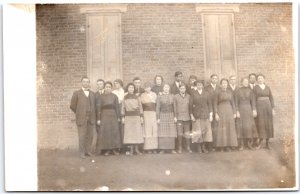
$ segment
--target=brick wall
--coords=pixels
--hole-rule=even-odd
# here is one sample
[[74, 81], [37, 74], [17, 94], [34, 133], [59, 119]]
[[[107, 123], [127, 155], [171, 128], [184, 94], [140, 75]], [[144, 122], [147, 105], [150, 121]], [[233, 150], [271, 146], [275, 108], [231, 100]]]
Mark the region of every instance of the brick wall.
[[[79, 13], [80, 5], [37, 5], [37, 83], [38, 89], [37, 93], [38, 107], [38, 148], [64, 148], [77, 146], [77, 132], [74, 116], [69, 107], [72, 92], [80, 87], [80, 78], [87, 73], [86, 48], [85, 15]], [[181, 70], [184, 74], [186, 80], [191, 73], [204, 77], [204, 62], [201, 15], [195, 11], [195, 4], [129, 4], [126, 12], [122, 13], [122, 42], [123, 78], [125, 83], [129, 82], [135, 76], [140, 76], [145, 81], [152, 81], [155, 74], [162, 74], [167, 82], [173, 82], [174, 71]], [[237, 54], [238, 72], [239, 78], [253, 72], [263, 72], [267, 77], [267, 82], [272, 89], [275, 100], [277, 114], [275, 118], [275, 135], [279, 138], [284, 138], [285, 134], [291, 134], [294, 121], [294, 69], [292, 45], [291, 4], [240, 4], [240, 12], [235, 13], [236, 50]]]

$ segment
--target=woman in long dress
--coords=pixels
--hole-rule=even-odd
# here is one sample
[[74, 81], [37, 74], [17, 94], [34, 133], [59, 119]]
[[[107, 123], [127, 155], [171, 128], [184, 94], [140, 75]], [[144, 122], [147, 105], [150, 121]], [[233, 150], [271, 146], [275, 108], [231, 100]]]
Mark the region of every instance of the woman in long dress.
[[232, 147], [233, 148], [237, 147], [237, 136], [236, 132], [234, 119], [236, 118], [236, 112], [234, 98], [232, 92], [227, 89], [228, 85], [228, 80], [223, 78], [220, 82], [221, 88], [221, 90], [217, 92], [217, 93], [214, 100], [214, 110], [217, 123], [218, 121], [215, 142], [216, 147], [220, 149], [220, 151], [225, 151], [223, 150], [230, 151]]
[[140, 155], [142, 154], [139, 150], [139, 145], [144, 143], [144, 137], [142, 125], [143, 123], [143, 112], [142, 105], [138, 96], [134, 94], [134, 86], [131, 82], [127, 87], [128, 94], [126, 94], [122, 103], [121, 113], [122, 115], [122, 123], [124, 123], [124, 136], [123, 140], [124, 144], [130, 145], [129, 146], [130, 150], [129, 155], [132, 155], [134, 150], [136, 154]]
[[156, 111], [157, 117], [157, 122], [159, 126], [158, 129], [158, 148], [161, 150], [160, 153], [164, 153], [164, 150], [170, 150], [172, 154], [173, 153], [175, 154], [176, 153], [175, 148], [175, 138], [177, 137], [176, 124], [175, 126], [176, 120], [174, 113], [174, 97], [170, 92], [170, 86], [166, 83], [163, 88], [163, 92], [161, 96], [160, 94], [157, 99]]
[[104, 155], [109, 155], [111, 151], [114, 155], [119, 155], [119, 154], [117, 150], [121, 148], [121, 136], [119, 128], [120, 116], [120, 110], [118, 98], [116, 95], [111, 92], [112, 90], [112, 83], [110, 82], [105, 82], [105, 90], [104, 94], [100, 95], [100, 98], [97, 104], [96, 103], [97, 109], [97, 124], [100, 125], [100, 131], [99, 136], [101, 149], [105, 151]]
[[237, 131], [237, 135], [240, 141], [240, 145], [239, 150], [243, 150], [245, 145], [249, 146], [248, 147], [248, 148], [253, 149], [253, 140], [258, 137], [258, 135], [256, 127], [254, 118], [257, 116], [256, 107], [255, 97], [253, 92], [251, 88], [249, 86], [249, 82], [248, 78], [243, 78], [242, 81], [242, 87], [237, 90], [236, 93], [236, 102], [237, 118], [238, 125], [239, 127]]
[[265, 139], [266, 143], [266, 148], [270, 150], [269, 143], [269, 139], [274, 137], [273, 120], [273, 116], [275, 113], [274, 106], [275, 108], [273, 96], [271, 90], [269, 86], [265, 85], [265, 76], [261, 74], [258, 74], [257, 77], [258, 85], [254, 86], [253, 92], [254, 92], [256, 100], [257, 110], [257, 115], [256, 124], [260, 140], [259, 143], [258, 148], [260, 148], [262, 140]]
[[163, 91], [163, 77], [160, 75], [156, 75], [154, 79], [154, 86], [150, 89], [155, 93], [157, 94], [155, 95], [161, 95]]
[[151, 90], [151, 84], [146, 82], [144, 86], [145, 92], [141, 95], [140, 99], [143, 107], [144, 121], [144, 130], [145, 134], [144, 150], [147, 150], [149, 154], [150, 153], [156, 153], [156, 149], [158, 149], [158, 131], [156, 115], [156, 105], [157, 95], [153, 92]]

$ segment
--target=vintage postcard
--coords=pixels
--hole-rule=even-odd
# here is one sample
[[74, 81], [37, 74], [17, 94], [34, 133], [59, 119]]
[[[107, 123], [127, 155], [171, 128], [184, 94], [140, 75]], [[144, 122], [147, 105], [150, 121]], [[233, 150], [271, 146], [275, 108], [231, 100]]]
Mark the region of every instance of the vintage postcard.
[[9, 5], [13, 9], [34, 14], [35, 26], [35, 75], [37, 157], [36, 161], [37, 191], [179, 191], [298, 190], [297, 154], [297, 73], [293, 29], [293, 2], [248, 3], [116, 3], [70, 4], [36, 4], [32, 6]]

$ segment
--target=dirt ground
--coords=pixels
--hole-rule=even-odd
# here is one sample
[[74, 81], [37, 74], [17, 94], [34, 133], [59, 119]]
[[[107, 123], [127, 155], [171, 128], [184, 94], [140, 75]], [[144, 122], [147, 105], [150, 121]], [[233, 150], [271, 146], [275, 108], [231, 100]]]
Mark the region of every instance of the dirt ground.
[[226, 189], [254, 189], [277, 188], [290, 188], [295, 186], [294, 153], [293, 144], [276, 141], [271, 144], [272, 150], [260, 149], [262, 150], [250, 150], [227, 152], [216, 152], [205, 154], [194, 153], [190, 154], [186, 153], [180, 154], [146, 154], [139, 156], [98, 156], [85, 159], [80, 159], [76, 150], [40, 150], [38, 154], [38, 169], [39, 191], [54, 191], [95, 190], [108, 189], [112, 191], [119, 190], [141, 190], [145, 191], [186, 190], [203, 190]]

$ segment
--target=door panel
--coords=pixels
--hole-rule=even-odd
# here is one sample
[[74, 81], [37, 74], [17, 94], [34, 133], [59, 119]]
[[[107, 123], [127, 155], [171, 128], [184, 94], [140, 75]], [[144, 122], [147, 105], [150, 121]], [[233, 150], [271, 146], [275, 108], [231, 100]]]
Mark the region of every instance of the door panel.
[[92, 90], [96, 90], [96, 80], [100, 78], [108, 81], [112, 81], [117, 78], [122, 78], [121, 53], [121, 47], [120, 32], [121, 34], [120, 14], [116, 13], [116, 14], [88, 15], [88, 33], [87, 31], [88, 46], [87, 51], [88, 49], [88, 75], [91, 80], [91, 86]]
[[230, 13], [228, 14], [203, 14], [204, 30], [205, 52], [205, 77], [208, 78], [212, 73], [218, 74], [220, 78], [224, 77], [228, 78], [231, 75], [235, 75], [236, 73], [235, 53], [234, 38], [234, 30], [233, 25], [232, 14]]

